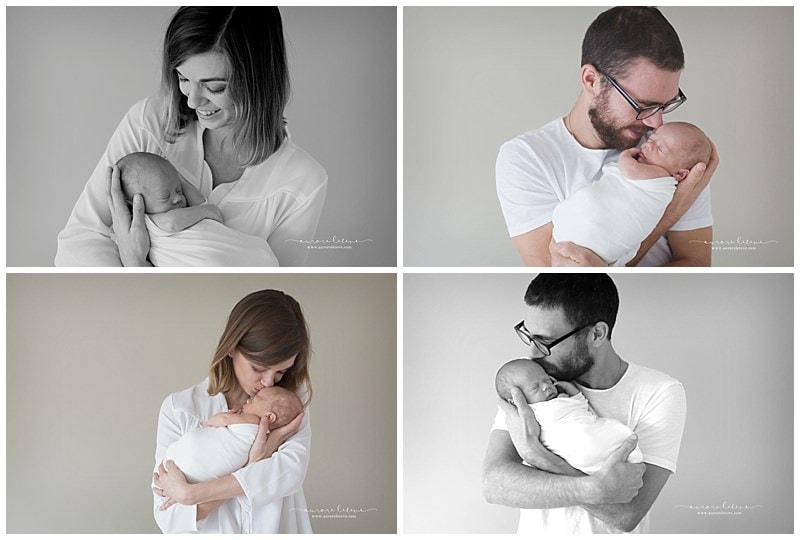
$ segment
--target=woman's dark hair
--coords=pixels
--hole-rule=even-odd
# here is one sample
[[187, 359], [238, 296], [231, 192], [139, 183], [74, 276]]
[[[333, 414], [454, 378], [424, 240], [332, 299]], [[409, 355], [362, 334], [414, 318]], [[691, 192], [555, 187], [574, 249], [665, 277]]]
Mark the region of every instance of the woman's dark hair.
[[162, 70], [162, 91], [165, 96], [165, 135], [168, 142], [174, 142], [194, 117], [185, 97], [180, 90], [175, 69], [192, 56], [208, 53], [219, 53], [227, 59], [229, 70], [226, 92], [234, 104], [232, 142], [241, 166], [251, 166], [262, 162], [278, 149], [286, 136], [283, 113], [289, 97], [290, 85], [281, 16], [277, 7], [182, 7], [174, 15], [168, 27], [164, 40]]
[[233, 391], [238, 384], [233, 367], [232, 353], [237, 350], [250, 361], [265, 367], [283, 362], [294, 356], [295, 360], [293, 365], [276, 384], [304, 396], [304, 406], [310, 402], [312, 393], [309, 371], [310, 341], [306, 322], [300, 306], [291, 296], [276, 290], [261, 290], [250, 294], [238, 302], [231, 312], [211, 363], [208, 392], [212, 395]]
[[614, 78], [624, 78], [632, 62], [638, 59], [646, 59], [660, 69], [671, 71], [678, 71], [684, 68], [684, 54], [680, 40], [675, 30], [658, 9], [653, 7], [615, 7], [600, 14], [588, 28], [583, 39], [581, 65], [590, 64], [604, 71]]
[[619, 307], [619, 299], [616, 286], [608, 275], [595, 273], [583, 274], [541, 273], [528, 286], [524, 298], [526, 305], [549, 310], [561, 309], [568, 322], [577, 327], [603, 321], [609, 326], [608, 336], [610, 340]]

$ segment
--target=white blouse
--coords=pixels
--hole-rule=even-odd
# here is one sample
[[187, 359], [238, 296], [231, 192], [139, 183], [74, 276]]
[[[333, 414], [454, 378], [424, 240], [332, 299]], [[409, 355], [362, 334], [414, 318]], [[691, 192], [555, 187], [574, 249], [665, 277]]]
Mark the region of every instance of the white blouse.
[[[154, 514], [157, 524], [164, 533], [312, 533], [311, 526], [302, 486], [309, 463], [311, 436], [309, 413], [308, 409], [298, 432], [285, 442], [271, 457], [249, 465], [233, 473], [246, 495], [228, 500], [201, 520], [196, 521], [196, 507], [176, 504], [165, 510], [158, 510], [165, 499], [154, 494]], [[207, 379], [196, 386], [170, 395], [163, 402], [159, 415], [154, 470], [162, 463], [167, 447], [187, 432], [197, 429], [213, 415], [228, 410], [224, 394], [210, 396], [207, 391], [208, 383]]]
[[165, 158], [212, 203], [219, 207], [227, 226], [245, 233], [264, 238], [277, 257], [281, 266], [302, 266], [308, 254], [305, 241], [313, 239], [325, 200], [327, 185], [327, 173], [318, 163], [287, 136], [279, 149], [261, 164], [245, 169], [240, 179], [214, 187], [211, 171], [204, 159], [203, 136], [204, 128], [197, 122], [190, 124], [176, 142], [171, 144], [164, 141], [164, 130], [159, 108], [151, 97], [137, 103], [129, 110], [112, 136], [103, 155], [87, 183], [58, 239], [58, 249], [55, 260], [56, 266], [121, 266], [118, 251], [111, 227], [111, 215], [106, 199], [105, 171], [126, 154], [141, 151], [155, 153]]

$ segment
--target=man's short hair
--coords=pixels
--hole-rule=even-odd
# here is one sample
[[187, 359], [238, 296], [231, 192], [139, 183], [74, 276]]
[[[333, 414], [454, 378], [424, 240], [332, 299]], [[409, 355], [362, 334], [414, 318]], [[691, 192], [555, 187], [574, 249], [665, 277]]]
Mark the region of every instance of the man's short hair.
[[561, 309], [568, 322], [576, 327], [603, 321], [609, 326], [608, 336], [610, 340], [619, 307], [619, 299], [616, 286], [608, 275], [596, 273], [576, 274], [554, 273], [542, 273], [532, 280], [527, 289], [524, 298], [526, 305], [548, 310]]
[[613, 78], [624, 77], [632, 62], [638, 59], [645, 59], [654, 64], [657, 68], [669, 71], [681, 71], [684, 66], [684, 55], [681, 43], [676, 31], [659, 10], [653, 7], [626, 7], [612, 8], [600, 14], [588, 28], [583, 40], [581, 65], [590, 64], [604, 71]]

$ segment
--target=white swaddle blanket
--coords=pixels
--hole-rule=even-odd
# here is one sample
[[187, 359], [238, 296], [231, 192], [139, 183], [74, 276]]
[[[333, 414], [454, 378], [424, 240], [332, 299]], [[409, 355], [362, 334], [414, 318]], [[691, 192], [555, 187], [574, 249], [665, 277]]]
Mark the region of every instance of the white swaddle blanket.
[[577, 191], [555, 208], [552, 218], [553, 228], [553, 238], [556, 242], [569, 241], [592, 250], [611, 266], [623, 266], [635, 256], [642, 242], [653, 230], [673, 197], [676, 181], [672, 176], [643, 180], [631, 180], [623, 176], [617, 163], [608, 163], [603, 168], [603, 174], [599, 180]]
[[239, 470], [247, 463], [249, 452], [258, 431], [258, 424], [243, 423], [222, 427], [205, 427], [186, 433], [167, 448], [164, 460], [173, 460], [191, 483], [203, 482], [225, 476]]
[[[591, 474], [599, 470], [606, 458], [633, 434], [632, 430], [617, 420], [598, 417], [583, 394], [579, 393], [571, 397], [559, 397], [546, 401], [530, 404], [541, 427], [540, 440], [552, 452], [560, 456], [573, 467], [587, 474]], [[627, 461], [637, 464], [643, 460], [643, 455], [638, 446], [630, 454]]]
[[238, 231], [212, 219], [205, 219], [179, 232], [169, 233], [157, 226], [149, 216], [145, 216], [145, 221], [150, 238], [150, 248], [149, 259], [156, 266], [233, 266], [250, 267], [259, 266], [278, 267], [278, 261], [267, 242], [261, 238]]

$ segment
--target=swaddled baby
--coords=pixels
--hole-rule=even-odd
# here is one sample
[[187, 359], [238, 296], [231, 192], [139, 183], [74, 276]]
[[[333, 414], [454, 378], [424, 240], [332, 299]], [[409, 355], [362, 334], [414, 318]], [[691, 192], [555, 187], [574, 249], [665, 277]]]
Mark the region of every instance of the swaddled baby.
[[257, 434], [260, 420], [263, 416], [269, 416], [269, 430], [274, 430], [287, 424], [302, 411], [302, 404], [297, 395], [285, 388], [274, 386], [262, 388], [253, 398], [248, 399], [240, 411], [235, 411], [219, 413], [211, 417], [202, 428], [185, 434], [167, 448], [164, 461], [173, 460], [190, 483], [199, 483], [228, 475], [238, 470], [247, 464], [250, 450]]
[[215, 205], [205, 203], [203, 196], [191, 184], [182, 181], [179, 173], [167, 160], [155, 154], [143, 152], [137, 152], [125, 156], [118, 161], [121, 187], [129, 203], [135, 194], [141, 194], [144, 202], [145, 221], [150, 238], [149, 261], [156, 266], [278, 266], [278, 261], [265, 239], [243, 233], [224, 225], [222, 213]]
[[[573, 383], [562, 381], [556, 382], [532, 359], [523, 358], [510, 361], [503, 365], [496, 375], [495, 384], [498, 395], [513, 404], [510, 388], [518, 387], [531, 407], [540, 426], [540, 440], [547, 449], [561, 457], [574, 468], [588, 474], [596, 472], [611, 453], [633, 434], [632, 430], [615, 419], [601, 418], [592, 410], [588, 401]], [[628, 456], [628, 462], [639, 463], [644, 458], [638, 446]]]
[[653, 230], [663, 215], [675, 192], [676, 184], [684, 179], [695, 164], [710, 162], [711, 145], [707, 136], [696, 126], [683, 122], [671, 122], [663, 125], [654, 131], [642, 146], [622, 151], [617, 163], [606, 163], [600, 179], [577, 191], [555, 208], [553, 215], [553, 238], [555, 242], [568, 241], [592, 250], [610, 266], [623, 266], [635, 256], [642, 242]]

